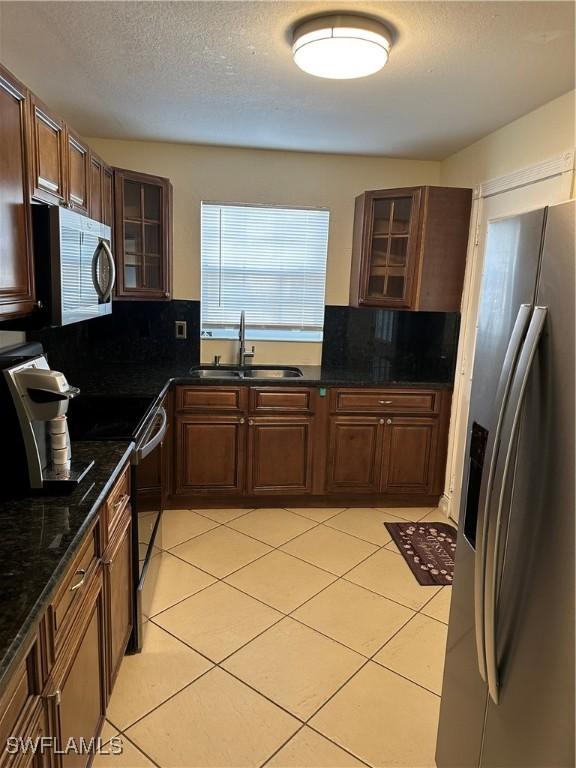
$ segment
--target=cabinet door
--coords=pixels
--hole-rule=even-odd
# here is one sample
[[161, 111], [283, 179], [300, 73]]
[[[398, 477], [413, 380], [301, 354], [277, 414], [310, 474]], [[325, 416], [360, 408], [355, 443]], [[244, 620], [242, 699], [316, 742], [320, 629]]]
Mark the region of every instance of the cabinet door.
[[248, 447], [248, 493], [259, 494], [303, 494], [310, 493], [312, 488], [312, 417], [279, 416], [249, 418]]
[[170, 299], [171, 249], [171, 185], [167, 179], [115, 169], [115, 234], [117, 269], [118, 276], [116, 292], [119, 298], [140, 299]]
[[210, 492], [226, 494], [240, 494], [244, 489], [245, 444], [246, 426], [244, 417], [231, 415], [211, 415], [179, 415], [176, 424], [176, 492], [181, 494]]
[[87, 214], [88, 210], [88, 201], [90, 178], [89, 149], [74, 133], [68, 129], [66, 143], [67, 183], [67, 201], [70, 207]]
[[327, 492], [378, 493], [380, 482], [382, 446], [382, 426], [383, 420], [376, 417], [337, 417], [330, 418], [327, 472]]
[[357, 200], [355, 215], [351, 301], [354, 305], [398, 308], [413, 308], [414, 302], [416, 276], [419, 257], [419, 233], [421, 188], [412, 188], [367, 192]]
[[1, 170], [0, 191], [0, 319], [25, 315], [32, 312], [35, 300], [33, 258], [31, 230], [31, 215], [28, 190], [26, 139], [29, 119], [28, 95], [26, 89], [5, 70], [0, 65], [0, 166]]
[[132, 579], [131, 508], [127, 507], [123, 520], [117, 528], [104, 557], [104, 576], [107, 628], [107, 689], [109, 697], [127, 646], [132, 628]]
[[439, 423], [437, 418], [414, 417], [393, 417], [386, 420], [384, 436], [384, 446], [382, 484], [382, 491], [388, 493], [431, 493], [434, 486]]
[[31, 99], [32, 116], [31, 135], [31, 188], [32, 196], [39, 200], [55, 204], [63, 203], [66, 199], [65, 184], [65, 165], [66, 145], [64, 124], [58, 117], [52, 114], [32, 94]]
[[89, 214], [91, 218], [103, 222], [103, 162], [95, 155], [90, 152], [89, 177]]
[[113, 224], [113, 174], [112, 169], [105, 165], [103, 165], [102, 184], [102, 222], [112, 228]]
[[[69, 655], [57, 694], [57, 714], [59, 725], [59, 745], [61, 749], [72, 738], [77, 745], [82, 737], [86, 743], [98, 735], [105, 712], [105, 677], [104, 608], [102, 586], [102, 575], [99, 571], [92, 584], [71, 633], [69, 644], [63, 653]], [[85, 768], [92, 755], [72, 753], [62, 755], [62, 768]]]

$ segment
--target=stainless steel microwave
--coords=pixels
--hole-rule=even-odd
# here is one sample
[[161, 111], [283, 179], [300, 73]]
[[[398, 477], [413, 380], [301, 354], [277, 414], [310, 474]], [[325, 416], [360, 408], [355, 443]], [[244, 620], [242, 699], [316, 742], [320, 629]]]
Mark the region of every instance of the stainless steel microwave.
[[34, 251], [36, 269], [37, 293], [43, 325], [62, 326], [112, 313], [112, 295], [116, 274], [111, 242], [111, 231], [110, 227], [64, 207], [43, 205], [34, 205], [33, 212]]

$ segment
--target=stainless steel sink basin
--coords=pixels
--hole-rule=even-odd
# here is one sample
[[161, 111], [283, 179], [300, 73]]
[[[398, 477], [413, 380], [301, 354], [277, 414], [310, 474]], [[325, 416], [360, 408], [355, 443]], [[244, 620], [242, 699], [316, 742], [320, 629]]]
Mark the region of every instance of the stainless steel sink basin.
[[299, 368], [295, 367], [255, 366], [246, 366], [243, 368], [227, 366], [221, 366], [207, 365], [205, 366], [198, 366], [190, 370], [190, 375], [200, 378], [215, 379], [227, 378], [234, 379], [278, 379], [297, 378], [303, 376], [302, 372]]
[[249, 367], [243, 371], [245, 378], [258, 379], [296, 378], [301, 377], [303, 372], [299, 369], [294, 367], [284, 367], [280, 368], [268, 367]]
[[201, 378], [212, 378], [216, 379], [227, 378], [239, 378], [240, 374], [238, 370], [231, 370], [218, 367], [210, 368], [204, 368], [200, 367], [198, 368], [194, 368], [189, 371], [191, 375]]

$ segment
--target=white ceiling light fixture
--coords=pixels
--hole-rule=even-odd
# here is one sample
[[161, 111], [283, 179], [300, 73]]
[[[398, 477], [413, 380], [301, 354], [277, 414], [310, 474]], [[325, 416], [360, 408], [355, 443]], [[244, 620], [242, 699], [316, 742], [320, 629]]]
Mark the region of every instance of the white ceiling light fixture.
[[322, 16], [302, 23], [294, 29], [292, 50], [295, 63], [305, 72], [320, 77], [334, 79], [351, 79], [363, 77], [373, 74], [383, 68], [388, 59], [391, 45], [391, 34], [384, 24], [376, 20], [361, 16], [332, 14]]

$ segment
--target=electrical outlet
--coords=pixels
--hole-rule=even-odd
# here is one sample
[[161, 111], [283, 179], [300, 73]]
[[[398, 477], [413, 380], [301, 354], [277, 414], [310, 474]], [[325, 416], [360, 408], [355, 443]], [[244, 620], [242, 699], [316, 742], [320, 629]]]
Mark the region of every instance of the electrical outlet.
[[187, 339], [187, 321], [177, 320], [175, 323], [175, 337], [178, 339]]

